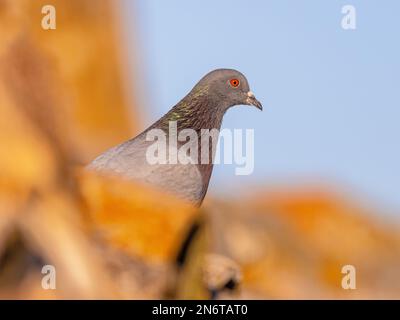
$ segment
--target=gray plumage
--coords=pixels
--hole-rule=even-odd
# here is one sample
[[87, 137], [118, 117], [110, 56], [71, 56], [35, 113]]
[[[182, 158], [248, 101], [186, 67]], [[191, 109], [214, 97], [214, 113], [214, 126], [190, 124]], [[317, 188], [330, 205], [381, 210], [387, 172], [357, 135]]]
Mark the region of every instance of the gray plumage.
[[[129, 179], [138, 180], [160, 188], [165, 191], [176, 195], [191, 202], [196, 205], [200, 205], [206, 193], [212, 171], [212, 144], [210, 144], [210, 163], [206, 164], [200, 163], [201, 145], [200, 133], [201, 129], [220, 129], [223, 116], [227, 109], [235, 105], [253, 105], [262, 110], [260, 102], [256, 100], [251, 92], [247, 81], [243, 74], [235, 70], [229, 69], [217, 69], [204, 76], [186, 96], [166, 114], [151, 126], [136, 137], [112, 148], [101, 154], [88, 165], [88, 169], [114, 173]], [[168, 138], [170, 121], [176, 121], [178, 134], [184, 129], [193, 129], [199, 134], [195, 145], [199, 148], [198, 155], [199, 164], [150, 164], [146, 157], [146, 151], [155, 141], [146, 141], [146, 136], [151, 129], [162, 129]], [[187, 143], [178, 141], [177, 148]], [[172, 146], [167, 138], [167, 149]]]

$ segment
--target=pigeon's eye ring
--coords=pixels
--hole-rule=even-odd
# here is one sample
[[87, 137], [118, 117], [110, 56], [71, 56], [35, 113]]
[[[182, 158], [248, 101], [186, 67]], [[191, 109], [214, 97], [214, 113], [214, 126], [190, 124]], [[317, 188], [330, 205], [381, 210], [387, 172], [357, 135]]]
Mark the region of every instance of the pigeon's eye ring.
[[234, 78], [235, 79], [231, 79], [229, 82], [232, 87], [237, 88], [239, 86], [240, 82], [238, 79]]

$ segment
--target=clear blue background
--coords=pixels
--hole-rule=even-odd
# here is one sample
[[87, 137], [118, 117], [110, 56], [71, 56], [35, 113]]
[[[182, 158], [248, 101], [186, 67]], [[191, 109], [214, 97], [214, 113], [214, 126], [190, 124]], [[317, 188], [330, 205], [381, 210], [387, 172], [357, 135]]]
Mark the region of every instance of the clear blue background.
[[[145, 126], [157, 119], [186, 94], [203, 75], [212, 69], [224, 67], [238, 69], [246, 75], [253, 91], [264, 106], [264, 112], [245, 107], [237, 107], [230, 110], [224, 120], [224, 128], [255, 128], [255, 174], [248, 176], [235, 176], [233, 165], [219, 165], [214, 170], [210, 192], [229, 193], [236, 189], [251, 192], [254, 183], [270, 185], [315, 181], [323, 181], [377, 206], [386, 208], [389, 213], [395, 215], [400, 212], [400, 16], [400, 1], [323, 1], [319, 0], [229, 1], [202, 1], [122, 0], [125, 39], [134, 61], [131, 66], [132, 72], [139, 68], [140, 76], [135, 85], [140, 95]], [[341, 29], [342, 5], [353, 4], [357, 11], [357, 29], [349, 31]]]

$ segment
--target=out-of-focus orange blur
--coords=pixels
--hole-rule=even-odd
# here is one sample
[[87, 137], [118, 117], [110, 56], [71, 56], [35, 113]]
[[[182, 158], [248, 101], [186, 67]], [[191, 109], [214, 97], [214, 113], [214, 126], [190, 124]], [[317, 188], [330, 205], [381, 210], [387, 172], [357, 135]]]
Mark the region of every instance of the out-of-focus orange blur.
[[[219, 199], [209, 195], [205, 205], [199, 210], [172, 196], [139, 184], [86, 172], [80, 167], [105, 149], [133, 136], [139, 126], [140, 108], [135, 102], [135, 94], [125, 92], [126, 82], [122, 72], [125, 61], [124, 46], [119, 37], [118, 12], [113, 1], [79, 0], [56, 0], [51, 2], [57, 9], [57, 30], [43, 30], [41, 26], [41, 8], [48, 3], [38, 0], [0, 0], [0, 169], [0, 298], [209, 298], [208, 284], [203, 274], [206, 269], [214, 279], [224, 278], [223, 260], [215, 260], [216, 267], [207, 266], [206, 257], [210, 252], [223, 257], [235, 270], [239, 284], [236, 290], [221, 290], [221, 298], [400, 298], [400, 246], [399, 227], [379, 219], [379, 209], [369, 210], [336, 191], [319, 185], [272, 189], [259, 186], [256, 195], [242, 199]], [[54, 266], [56, 271], [56, 290], [48, 289], [43, 285], [44, 265]], [[341, 271], [346, 265], [354, 266], [356, 272], [355, 289], [343, 289], [342, 283], [347, 274]], [[176, 263], [182, 248], [186, 249], [185, 259]], [[195, 236], [188, 242], [188, 234], [197, 226]]]

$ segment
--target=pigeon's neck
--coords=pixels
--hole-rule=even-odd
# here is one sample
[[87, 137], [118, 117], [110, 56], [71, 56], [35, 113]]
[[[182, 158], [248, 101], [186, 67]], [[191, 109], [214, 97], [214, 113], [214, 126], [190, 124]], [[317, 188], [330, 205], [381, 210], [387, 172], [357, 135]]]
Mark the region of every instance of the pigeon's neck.
[[200, 132], [201, 129], [220, 129], [223, 117], [226, 109], [223, 104], [210, 98], [205, 92], [192, 92], [184, 98], [157, 122], [153, 126], [153, 128], [159, 128], [168, 131], [169, 125], [171, 121], [176, 121], [178, 131], [185, 129], [192, 129]]

